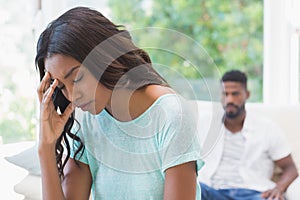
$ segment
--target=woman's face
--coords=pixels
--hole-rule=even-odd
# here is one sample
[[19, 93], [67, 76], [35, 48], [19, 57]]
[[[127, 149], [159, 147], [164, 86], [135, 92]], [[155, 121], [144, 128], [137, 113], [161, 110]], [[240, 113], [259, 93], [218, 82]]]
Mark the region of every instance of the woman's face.
[[81, 108], [83, 111], [87, 111], [93, 114], [97, 114], [101, 112], [110, 102], [112, 91], [103, 86], [90, 72], [87, 68], [81, 65], [78, 61], [71, 57], [58, 54], [54, 54], [54, 55], [45, 59], [45, 68], [50, 74], [52, 80], [57, 79], [59, 82], [58, 86], [66, 97], [69, 100], [77, 107]]

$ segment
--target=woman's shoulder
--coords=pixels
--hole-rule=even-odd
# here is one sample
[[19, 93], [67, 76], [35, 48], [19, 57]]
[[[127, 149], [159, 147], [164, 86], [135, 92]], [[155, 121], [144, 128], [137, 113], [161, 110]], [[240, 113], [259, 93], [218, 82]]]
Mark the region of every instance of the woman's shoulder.
[[157, 99], [158, 98], [161, 96], [168, 94], [176, 94], [176, 93], [172, 88], [160, 85], [149, 85], [147, 86], [143, 89], [145, 94]]
[[188, 107], [190, 107], [189, 104], [190, 104], [188, 100], [183, 97], [171, 88], [163, 86], [157, 85], [149, 85], [145, 90], [145, 97], [150, 100], [149, 106], [150, 108], [154, 105], [162, 107], [165, 111], [172, 112], [176, 112], [184, 110]]
[[164, 86], [158, 85], [151, 85], [147, 86], [143, 89], [142, 94], [143, 97], [141, 98], [147, 105], [148, 103], [147, 107], [151, 107], [151, 105], [156, 104], [163, 104], [167, 102], [174, 101], [180, 96], [172, 89], [172, 88]]
[[168, 87], [157, 85], [150, 85], [145, 87], [144, 87], [134, 92], [134, 93], [131, 98], [129, 108], [130, 108], [130, 112], [132, 119], [138, 119], [150, 113], [153, 115], [153, 113], [159, 114], [162, 110], [168, 112], [173, 109], [174, 110], [179, 101], [177, 93], [172, 89]]

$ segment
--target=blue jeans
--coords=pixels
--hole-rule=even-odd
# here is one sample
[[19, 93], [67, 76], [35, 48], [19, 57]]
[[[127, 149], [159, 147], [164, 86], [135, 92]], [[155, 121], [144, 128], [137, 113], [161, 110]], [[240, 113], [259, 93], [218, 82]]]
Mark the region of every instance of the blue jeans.
[[263, 200], [263, 198], [261, 196], [261, 192], [255, 191], [256, 190], [242, 189], [235, 189], [237, 188], [231, 189], [219, 189], [217, 190], [211, 187], [210, 187], [203, 183], [200, 183], [201, 189], [201, 200]]

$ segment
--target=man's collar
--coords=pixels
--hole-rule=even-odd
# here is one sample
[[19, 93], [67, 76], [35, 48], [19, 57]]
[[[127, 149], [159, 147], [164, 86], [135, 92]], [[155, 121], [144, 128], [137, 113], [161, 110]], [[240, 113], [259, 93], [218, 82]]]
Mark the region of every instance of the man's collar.
[[253, 130], [255, 125], [253, 122], [253, 119], [250, 114], [246, 112], [246, 113], [243, 126], [243, 130]]

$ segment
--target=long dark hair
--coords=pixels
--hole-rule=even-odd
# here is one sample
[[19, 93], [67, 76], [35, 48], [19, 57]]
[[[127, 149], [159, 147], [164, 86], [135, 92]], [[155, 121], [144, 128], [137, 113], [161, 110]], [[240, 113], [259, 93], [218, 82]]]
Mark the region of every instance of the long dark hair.
[[[169, 86], [167, 82], [156, 72], [152, 66], [150, 57], [145, 51], [135, 46], [128, 31], [124, 30], [122, 26], [115, 25], [98, 11], [84, 7], [76, 7], [66, 12], [58, 18], [50, 23], [46, 29], [40, 35], [37, 45], [37, 54], [35, 59], [35, 63], [38, 69], [41, 80], [45, 73], [45, 67], [44, 63], [45, 59], [50, 57], [56, 54], [60, 54], [74, 58], [83, 65], [106, 87], [111, 90], [116, 87], [125, 87], [133, 89], [138, 89], [151, 84]], [[56, 149], [57, 165], [60, 176], [63, 176], [63, 169], [70, 155], [70, 146], [66, 137], [66, 133], [72, 138], [80, 142], [80, 147], [75, 153], [74, 158], [84, 148], [80, 138], [70, 132], [71, 126], [69, 126], [62, 134], [56, 143]], [[62, 164], [62, 155], [63, 153], [62, 142], [66, 142], [67, 152], [67, 157]], [[70, 120], [74, 120], [73, 114]]]

